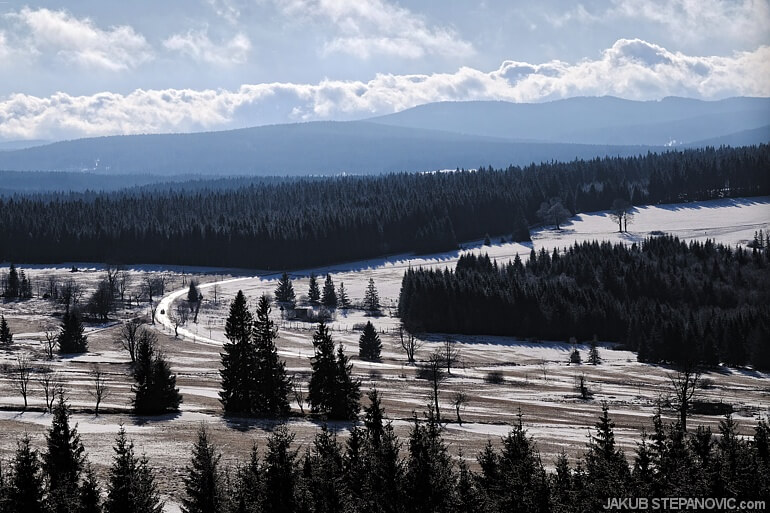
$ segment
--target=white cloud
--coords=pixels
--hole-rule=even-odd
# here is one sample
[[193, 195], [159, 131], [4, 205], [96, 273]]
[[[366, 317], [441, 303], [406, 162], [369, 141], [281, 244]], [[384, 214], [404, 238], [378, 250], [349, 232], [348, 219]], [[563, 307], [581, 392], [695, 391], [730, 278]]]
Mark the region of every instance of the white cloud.
[[325, 54], [344, 53], [364, 59], [377, 55], [383, 55], [414, 59], [429, 55], [464, 57], [475, 53], [472, 44], [464, 40], [451, 28], [429, 26], [424, 18], [403, 7], [392, 4], [384, 0], [275, 0], [286, 15], [306, 19], [319, 19], [331, 23], [336, 33], [325, 44], [323, 50]]
[[739, 52], [732, 55], [703, 57], [684, 55], [638, 39], [621, 39], [603, 52], [600, 58], [572, 63], [553, 61], [538, 64], [508, 61], [489, 73], [465, 66], [453, 73], [414, 75], [378, 74], [370, 81], [345, 81], [325, 80], [316, 84], [270, 83], [242, 86], [236, 90], [136, 90], [130, 94], [102, 93], [90, 96], [72, 96], [62, 93], [43, 98], [18, 93], [0, 102], [0, 138], [72, 138], [81, 136], [154, 132], [175, 132], [234, 127], [235, 121], [253, 125], [265, 121], [250, 114], [261, 107], [275, 109], [279, 104], [284, 111], [292, 113], [285, 120], [337, 119], [389, 113], [428, 102], [456, 100], [504, 100], [520, 102], [533, 102], [576, 96], [612, 95], [632, 99], [654, 99], [674, 95], [713, 99], [732, 96], [770, 96], [770, 46], [762, 46], [751, 52]]
[[559, 28], [571, 22], [586, 23], [616, 23], [620, 20], [647, 21], [662, 27], [679, 41], [693, 43], [725, 38], [754, 47], [759, 44], [767, 44], [770, 39], [770, 3], [766, 0], [613, 0], [606, 7], [590, 10], [580, 3], [571, 9], [557, 16], [546, 16], [547, 20]]
[[73, 63], [85, 68], [119, 71], [134, 68], [153, 57], [152, 49], [143, 36], [127, 25], [114, 26], [104, 30], [96, 26], [90, 18], [75, 18], [64, 10], [54, 11], [44, 8], [34, 10], [26, 7], [18, 12], [5, 15], [8, 19], [16, 21], [18, 50], [34, 55], [50, 54], [69, 63]]
[[252, 46], [248, 37], [242, 33], [238, 33], [228, 41], [223, 41], [219, 44], [212, 42], [206, 30], [196, 31], [191, 30], [184, 34], [175, 34], [162, 42], [167, 49], [179, 52], [196, 60], [210, 64], [224, 66], [245, 63]]
[[216, 14], [232, 24], [237, 23], [241, 15], [239, 7], [231, 0], [206, 0]]

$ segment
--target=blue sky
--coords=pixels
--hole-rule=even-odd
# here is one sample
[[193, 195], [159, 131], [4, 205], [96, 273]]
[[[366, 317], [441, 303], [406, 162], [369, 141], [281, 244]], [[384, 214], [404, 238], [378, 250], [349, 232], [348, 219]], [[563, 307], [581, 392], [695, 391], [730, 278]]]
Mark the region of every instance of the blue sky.
[[274, 123], [330, 119], [355, 119], [393, 112], [430, 101], [492, 99], [533, 102], [585, 95], [612, 95], [632, 99], [655, 100], [671, 94], [712, 100], [737, 95], [770, 96], [770, 0], [622, 0], [574, 2], [461, 1], [321, 0], [183, 0], [108, 2], [103, 1], [37, 2], [0, 1], [0, 139], [65, 139], [92, 135], [213, 130]]

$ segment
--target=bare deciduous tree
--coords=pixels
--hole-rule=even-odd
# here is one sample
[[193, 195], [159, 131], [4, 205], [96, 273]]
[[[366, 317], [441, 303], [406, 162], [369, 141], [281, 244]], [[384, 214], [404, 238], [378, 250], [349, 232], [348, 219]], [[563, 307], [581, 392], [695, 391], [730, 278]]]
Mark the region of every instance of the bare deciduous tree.
[[138, 346], [139, 338], [142, 330], [140, 330], [142, 323], [141, 319], [135, 318], [125, 322], [121, 328], [118, 340], [121, 344], [129, 353], [132, 363], [134, 363], [136, 359], [136, 350]]
[[63, 304], [68, 305], [78, 303], [82, 297], [83, 293], [82, 287], [74, 279], [70, 279], [61, 285], [60, 299]]
[[609, 216], [612, 221], [618, 224], [619, 232], [627, 231], [627, 225], [629, 220], [633, 218], [633, 207], [629, 202], [620, 198], [614, 200], [609, 212]]
[[220, 290], [219, 286], [216, 282], [211, 288], [214, 301], [215, 304], [218, 304], [218, 297]]
[[546, 382], [548, 381], [548, 367], [547, 362], [545, 359], [541, 359], [540, 364], [541, 369], [543, 376], [543, 381]]
[[401, 346], [407, 356], [408, 363], [414, 364], [416, 351], [422, 347], [423, 343], [415, 337], [413, 333], [407, 331], [402, 325], [398, 327], [398, 332]]
[[682, 431], [686, 431], [687, 415], [701, 377], [701, 373], [696, 369], [694, 365], [687, 364], [675, 375], [670, 375], [669, 377], [672, 385], [675, 398], [674, 403], [675, 408], [679, 411], [680, 423]]
[[178, 336], [178, 327], [185, 325], [189, 317], [189, 309], [187, 305], [180, 303], [176, 307], [174, 312], [169, 312], [169, 318], [171, 321], [175, 331], [175, 338], [179, 337]]
[[106, 378], [105, 374], [97, 364], [92, 369], [90, 374], [92, 379], [93, 387], [88, 393], [95, 399], [95, 415], [99, 415], [99, 406], [108, 393], [108, 389], [106, 385]]
[[55, 331], [46, 330], [45, 333], [45, 346], [46, 356], [49, 360], [53, 359], [53, 354], [55, 349], [58, 344], [58, 333]]
[[443, 371], [445, 363], [444, 363], [442, 354], [439, 352], [434, 352], [430, 357], [425, 367], [425, 371], [432, 387], [432, 399], [436, 414], [436, 419], [440, 424], [439, 393], [440, 384], [447, 379], [447, 378]]
[[465, 407], [469, 401], [468, 395], [463, 392], [459, 391], [453, 394], [452, 399], [452, 404], [455, 408], [457, 419], [458, 424], [462, 424], [462, 420], [460, 414], [461, 409]]
[[117, 292], [120, 298], [121, 303], [125, 303], [125, 296], [129, 286], [131, 282], [131, 275], [128, 271], [124, 270], [120, 270], [118, 274], [116, 283], [117, 285]]
[[11, 380], [15, 389], [21, 394], [24, 402], [24, 409], [26, 409], [28, 405], [28, 395], [31, 370], [29, 356], [25, 353], [19, 353], [16, 357], [16, 363], [11, 371]]
[[301, 386], [299, 382], [296, 378], [296, 373], [292, 377], [292, 390], [294, 398], [298, 405], [302, 414], [304, 415], [304, 393]]
[[61, 390], [63, 385], [60, 374], [56, 372], [49, 366], [44, 366], [38, 369], [38, 377], [37, 381], [43, 389], [46, 407], [47, 411], [51, 412], [55, 398]]
[[459, 357], [460, 351], [456, 346], [457, 342], [450, 338], [446, 338], [443, 345], [442, 350], [442, 357], [446, 365], [447, 373], [451, 375], [451, 371], [452, 365], [456, 364]]
[[588, 385], [585, 373], [581, 373], [575, 377], [575, 389], [580, 395], [581, 399], [586, 400], [590, 398], [593, 395]]
[[153, 300], [154, 297], [160, 296], [165, 292], [166, 278], [162, 275], [157, 276], [151, 275], [146, 275], [142, 284], [143, 293], [148, 299], [150, 306], [152, 323], [155, 324], [155, 311], [157, 307]]

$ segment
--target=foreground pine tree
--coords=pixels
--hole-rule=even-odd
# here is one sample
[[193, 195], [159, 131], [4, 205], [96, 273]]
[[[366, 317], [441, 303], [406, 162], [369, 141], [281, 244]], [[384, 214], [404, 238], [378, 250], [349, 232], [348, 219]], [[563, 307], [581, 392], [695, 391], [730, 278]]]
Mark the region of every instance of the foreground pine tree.
[[424, 423], [419, 422], [416, 417], [410, 434], [408, 446], [409, 453], [407, 461], [406, 480], [406, 491], [409, 511], [419, 512], [424, 511], [451, 511], [455, 499], [454, 494], [454, 481], [452, 460], [441, 434], [441, 428], [431, 406], [429, 408], [427, 418]]
[[182, 499], [182, 511], [186, 513], [220, 513], [223, 509], [223, 478], [219, 469], [219, 462], [221, 455], [216, 454], [216, 449], [210, 442], [206, 428], [202, 425], [198, 431], [198, 437], [193, 447], [191, 464], [186, 468], [186, 474], [183, 478], [185, 489], [185, 495]]
[[371, 321], [367, 321], [362, 334], [359, 340], [359, 356], [363, 359], [373, 361], [378, 361], [380, 358], [382, 345], [378, 334]]
[[79, 499], [79, 508], [76, 513], [102, 513], [101, 496], [101, 492], [98, 481], [89, 463], [85, 469], [85, 478], [80, 488]]
[[0, 345], [5, 346], [12, 344], [13, 340], [13, 336], [10, 330], [7, 322], [4, 316], [0, 315]]
[[152, 415], [175, 411], [178, 411], [182, 399], [176, 386], [176, 377], [171, 372], [170, 368], [163, 355], [154, 348], [152, 343], [149, 339], [143, 338], [139, 342], [134, 370], [134, 376], [135, 384], [131, 387], [134, 394], [133, 407], [135, 413]]
[[263, 512], [288, 512], [297, 511], [297, 496], [301, 478], [297, 464], [297, 450], [290, 448], [294, 439], [294, 434], [289, 432], [285, 425], [281, 425], [272, 432], [267, 442], [267, 450], [264, 457], [264, 485]]
[[48, 477], [47, 500], [49, 511], [57, 513], [68, 513], [79, 504], [80, 492], [79, 484], [85, 463], [85, 450], [82, 444], [76, 427], [69, 427], [70, 411], [62, 393], [60, 393], [58, 401], [53, 410], [52, 424], [46, 436], [47, 450], [43, 457], [43, 468]]
[[109, 473], [108, 492], [105, 508], [108, 513], [161, 513], [163, 509], [163, 503], [160, 499], [154, 476], [145, 457], [139, 459], [135, 457], [133, 442], [127, 440], [125, 429], [121, 426], [113, 449], [115, 453], [112, 466]]
[[40, 461], [37, 451], [31, 447], [29, 436], [25, 434], [17, 443], [17, 449], [12, 464], [7, 501], [8, 513], [43, 513], [45, 509], [43, 504], [44, 490]]
[[254, 416], [269, 417], [286, 417], [290, 411], [289, 395], [292, 389], [291, 380], [286, 374], [285, 363], [279, 359], [275, 341], [277, 333], [274, 323], [270, 318], [270, 301], [266, 295], [261, 295], [258, 305], [252, 332], [254, 352], [254, 367], [252, 371], [254, 378], [252, 400], [249, 410]]
[[253, 318], [247, 307], [244, 293], [240, 289], [230, 306], [230, 311], [225, 326], [225, 335], [228, 340], [223, 347], [224, 352], [221, 354], [222, 368], [220, 372], [222, 389], [219, 394], [225, 413], [234, 414], [247, 414], [251, 411], [252, 371], [255, 365], [255, 353], [252, 341]]
[[64, 314], [62, 320], [61, 328], [58, 337], [59, 352], [63, 354], [78, 353], [82, 353], [87, 351], [87, 338], [84, 334], [84, 328], [79, 313], [73, 308], [67, 307]]

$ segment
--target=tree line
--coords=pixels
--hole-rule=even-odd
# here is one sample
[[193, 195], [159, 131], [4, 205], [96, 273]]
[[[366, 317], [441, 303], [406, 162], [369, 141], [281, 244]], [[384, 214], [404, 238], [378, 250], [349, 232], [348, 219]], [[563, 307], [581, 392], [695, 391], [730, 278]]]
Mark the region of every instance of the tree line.
[[481, 238], [487, 233], [513, 240], [529, 240], [528, 226], [537, 222], [544, 201], [551, 214], [609, 209], [618, 198], [633, 205], [770, 194], [770, 145], [752, 147], [686, 150], [632, 157], [556, 162], [497, 170], [482, 166], [477, 170], [448, 173], [394, 174], [372, 177], [343, 177], [245, 184], [240, 180], [196, 183], [195, 187], [152, 190], [141, 188], [113, 192], [55, 193], [0, 198], [0, 260], [24, 262], [96, 261], [103, 262], [228, 266], [276, 269], [299, 268], [409, 251], [434, 252], [456, 248], [459, 241]]
[[462, 255], [454, 270], [408, 269], [403, 278], [399, 302], [399, 316], [410, 331], [505, 335], [551, 340], [592, 340], [596, 335], [602, 340], [623, 342], [628, 349], [638, 352], [639, 361], [652, 362], [752, 365], [758, 369], [770, 370], [770, 253], [762, 246], [747, 250], [740, 246], [735, 249], [711, 241], [686, 243], [673, 236], [658, 236], [633, 245], [592, 242], [577, 243], [564, 250], [531, 252], [525, 264], [517, 254], [513, 261], [501, 265], [486, 256]]
[[[344, 443], [324, 424], [311, 443], [303, 447], [294, 443], [294, 435], [284, 423], [272, 430], [262, 451], [255, 443], [249, 455], [227, 468], [205, 425], [200, 426], [189, 463], [182, 472], [181, 510], [187, 513], [315, 512], [439, 513], [554, 512], [590, 513], [604, 510], [611, 499], [671, 497], [692, 501], [708, 497], [754, 502], [755, 509], [763, 509], [770, 494], [770, 427], [764, 419], [757, 421], [752, 438], [739, 436], [735, 420], [729, 414], [719, 423], [719, 435], [703, 425], [688, 433], [678, 422], [666, 423], [658, 410], [653, 416], [651, 434], [642, 434], [631, 457], [616, 445], [613, 423], [605, 403], [581, 457], [571, 464], [564, 451], [555, 459], [555, 472], [546, 470], [534, 438], [525, 429], [521, 416], [496, 447], [490, 440], [476, 456], [476, 469], [472, 469], [461, 448], [455, 456], [443, 436], [444, 429], [430, 408], [422, 421], [415, 415], [406, 441], [399, 438], [384, 411], [378, 391], [371, 390], [362, 425], [354, 425]], [[11, 513], [75, 512], [80, 513], [159, 513], [164, 505], [156, 472], [146, 457], [137, 457], [122, 425], [113, 446], [113, 457], [104, 486], [95, 476], [65, 400], [60, 396], [42, 454], [33, 447], [28, 434], [18, 440], [16, 452], [0, 471], [0, 510]]]

